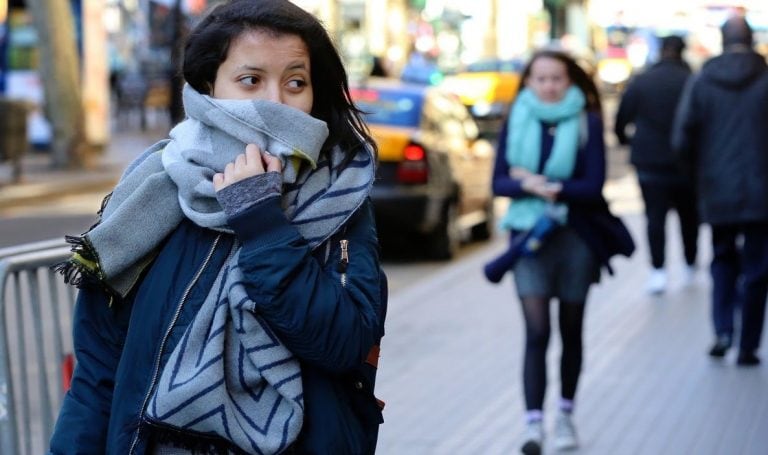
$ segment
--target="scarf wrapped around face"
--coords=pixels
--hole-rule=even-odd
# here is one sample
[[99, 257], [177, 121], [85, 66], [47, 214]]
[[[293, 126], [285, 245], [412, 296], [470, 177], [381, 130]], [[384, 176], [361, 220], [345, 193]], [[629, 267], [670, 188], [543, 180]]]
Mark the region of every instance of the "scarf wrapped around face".
[[85, 282], [97, 282], [112, 296], [125, 297], [135, 283], [144, 267], [153, 259], [156, 247], [186, 217], [202, 227], [229, 232], [224, 212], [217, 200], [212, 181], [213, 175], [220, 172], [252, 143], [282, 159], [284, 189], [282, 205], [286, 215], [313, 248], [332, 234], [362, 203], [369, 192], [374, 179], [374, 162], [371, 147], [360, 147], [352, 161], [340, 172], [346, 154], [337, 147], [321, 157], [320, 150], [328, 134], [326, 123], [291, 107], [262, 100], [222, 100], [203, 95], [185, 85], [183, 96], [187, 118], [172, 129], [168, 139], [155, 144], [130, 165], [102, 209], [100, 222], [80, 237], [67, 236], [67, 241], [73, 245], [73, 257], [56, 267], [68, 283], [79, 285]]

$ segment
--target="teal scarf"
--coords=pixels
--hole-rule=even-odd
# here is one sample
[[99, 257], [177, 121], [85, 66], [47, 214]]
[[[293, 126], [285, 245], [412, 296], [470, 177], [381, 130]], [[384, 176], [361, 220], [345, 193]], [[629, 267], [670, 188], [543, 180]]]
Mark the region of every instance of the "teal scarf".
[[[567, 90], [563, 99], [555, 103], [547, 103], [540, 101], [530, 89], [523, 89], [517, 97], [509, 118], [506, 148], [506, 157], [510, 166], [524, 168], [534, 173], [538, 173], [541, 155], [542, 133], [541, 122], [557, 124], [552, 151], [543, 169], [543, 174], [554, 182], [570, 178], [574, 169], [579, 145], [580, 115], [585, 106], [585, 97], [578, 87], [572, 86]], [[506, 214], [501, 221], [501, 228], [509, 230], [529, 230], [545, 211], [550, 203], [540, 197], [529, 196], [512, 200]], [[565, 204], [557, 203], [564, 208], [557, 211], [565, 215], [560, 221], [564, 224], [568, 213]]]

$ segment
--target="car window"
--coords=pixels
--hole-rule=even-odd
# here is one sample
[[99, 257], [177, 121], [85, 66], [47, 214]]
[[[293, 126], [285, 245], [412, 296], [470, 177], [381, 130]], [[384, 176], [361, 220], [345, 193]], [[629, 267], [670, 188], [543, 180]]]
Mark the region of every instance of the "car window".
[[384, 125], [410, 127], [418, 127], [423, 103], [423, 94], [411, 91], [399, 91], [395, 89], [360, 88], [350, 90], [352, 98], [360, 109], [365, 112], [364, 116], [367, 123]]

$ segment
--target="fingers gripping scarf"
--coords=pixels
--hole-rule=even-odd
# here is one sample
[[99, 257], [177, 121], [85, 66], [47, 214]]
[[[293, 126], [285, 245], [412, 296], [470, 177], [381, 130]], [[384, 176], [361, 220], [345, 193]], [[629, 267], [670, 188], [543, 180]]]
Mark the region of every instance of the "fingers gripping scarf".
[[[72, 259], [58, 267], [69, 283], [80, 284], [84, 281], [100, 283], [112, 296], [126, 296], [164, 238], [186, 217], [203, 227], [231, 233], [216, 197], [211, 178], [244, 151], [246, 143], [254, 143], [282, 159], [284, 165], [282, 205], [287, 217], [313, 248], [325, 241], [363, 203], [373, 182], [374, 166], [371, 148], [362, 146], [343, 171], [338, 171], [345, 155], [338, 147], [322, 158], [319, 153], [328, 133], [325, 123], [288, 106], [257, 100], [220, 100], [201, 95], [188, 86], [184, 90], [184, 103], [188, 118], [171, 130], [170, 137], [147, 150], [127, 171], [101, 211], [101, 221], [80, 237], [67, 237], [73, 245]], [[249, 453], [273, 453], [281, 450], [298, 436], [303, 416], [302, 392], [298, 362], [254, 313], [254, 305], [244, 292], [236, 248], [165, 367], [147, 412], [151, 417], [171, 426], [220, 436]]]

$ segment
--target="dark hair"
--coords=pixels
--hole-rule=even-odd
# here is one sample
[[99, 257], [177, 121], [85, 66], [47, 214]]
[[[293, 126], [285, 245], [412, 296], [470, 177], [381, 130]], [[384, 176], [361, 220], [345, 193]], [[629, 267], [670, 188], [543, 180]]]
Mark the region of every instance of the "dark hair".
[[663, 57], [666, 56], [672, 58], [682, 58], [682, 53], [685, 48], [685, 42], [682, 37], [675, 35], [669, 35], [661, 38], [661, 52]]
[[521, 86], [524, 87], [530, 75], [532, 66], [535, 61], [541, 58], [550, 58], [561, 62], [566, 66], [569, 79], [582, 91], [586, 99], [586, 109], [592, 112], [601, 113], [601, 102], [599, 93], [593, 80], [586, 72], [572, 57], [561, 51], [549, 49], [536, 51], [526, 65], [521, 76]]
[[266, 30], [279, 35], [288, 34], [300, 37], [309, 50], [312, 84], [314, 88], [314, 97], [311, 115], [328, 123], [329, 136], [324, 145], [325, 150], [339, 144], [348, 152], [350, 159], [352, 150], [360, 145], [361, 140], [369, 143], [375, 151], [376, 147], [361, 116], [362, 112], [355, 106], [350, 96], [348, 78], [340, 56], [323, 25], [312, 15], [287, 0], [232, 0], [216, 5], [191, 32], [186, 42], [182, 67], [185, 80], [200, 93], [209, 94], [214, 83], [219, 66], [226, 59], [231, 42], [246, 32], [254, 30]]
[[741, 45], [749, 47], [752, 47], [753, 43], [753, 36], [751, 27], [744, 17], [740, 16], [731, 16], [721, 25], [722, 44], [723, 48], [734, 45]]

